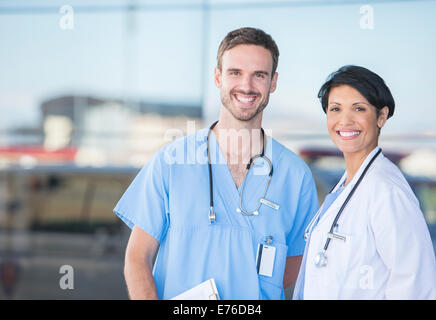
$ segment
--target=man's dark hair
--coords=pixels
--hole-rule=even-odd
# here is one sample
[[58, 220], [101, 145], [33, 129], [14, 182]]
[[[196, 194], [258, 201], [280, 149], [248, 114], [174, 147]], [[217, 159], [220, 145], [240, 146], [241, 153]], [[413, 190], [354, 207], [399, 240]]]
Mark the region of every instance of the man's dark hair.
[[330, 90], [341, 85], [349, 85], [361, 93], [368, 101], [372, 105], [377, 109], [377, 115], [381, 109], [385, 106], [389, 107], [388, 119], [394, 114], [395, 104], [392, 94], [382, 78], [373, 72], [363, 67], [351, 65], [346, 65], [329, 75], [326, 82], [323, 84], [318, 93], [318, 97], [320, 100], [324, 112], [326, 112]]
[[217, 66], [221, 71], [222, 63], [222, 56], [225, 51], [229, 50], [238, 45], [245, 44], [251, 44], [261, 46], [270, 51], [272, 58], [273, 63], [272, 68], [272, 72], [271, 77], [273, 76], [277, 68], [278, 63], [279, 51], [277, 46], [275, 42], [270, 35], [259, 29], [246, 27], [229, 32], [225, 38], [222, 41], [219, 47], [217, 57]]

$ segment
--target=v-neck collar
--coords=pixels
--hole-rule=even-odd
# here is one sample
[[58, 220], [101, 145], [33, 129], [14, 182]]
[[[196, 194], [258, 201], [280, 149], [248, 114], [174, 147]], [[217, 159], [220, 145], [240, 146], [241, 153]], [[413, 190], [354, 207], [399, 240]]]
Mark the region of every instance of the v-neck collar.
[[[320, 225], [329, 220], [328, 216], [330, 216], [332, 212], [337, 212], [359, 179], [368, 164], [376, 153], [381, 148], [378, 146], [372, 150], [370, 154], [366, 157], [364, 161], [361, 165], [351, 181], [345, 186], [339, 195], [325, 212], [319, 220], [318, 225]], [[341, 185], [345, 182], [347, 175], [346, 170], [341, 178], [332, 191], [332, 193], [337, 191]], [[382, 158], [383, 154], [379, 154], [379, 158]], [[375, 161], [371, 167], [376, 163]], [[371, 170], [371, 168], [368, 169]]]
[[[214, 132], [212, 131], [210, 135], [210, 139], [209, 143], [212, 167], [212, 171], [213, 181], [216, 181], [219, 175], [222, 182], [223, 181], [223, 185], [219, 186], [215, 182], [214, 189], [221, 195], [223, 202], [223, 206], [226, 208], [229, 219], [235, 223], [241, 224], [242, 223], [251, 228], [249, 219], [249, 216], [246, 216], [239, 212], [235, 212], [240, 208], [240, 196], [244, 181], [237, 188], [232, 176], [226, 159], [217, 140]], [[271, 139], [265, 136], [267, 139], [265, 145], [265, 155], [271, 158]], [[244, 195], [250, 202], [255, 195], [255, 194], [248, 195], [245, 191]], [[225, 199], [231, 199], [231, 203], [230, 203]], [[256, 162], [252, 165], [255, 166]]]
[[226, 188], [228, 190], [227, 181], [231, 181], [231, 192], [239, 196], [242, 184], [237, 188], [230, 171], [227, 161], [226, 157], [225, 157], [217, 140], [215, 134], [212, 129], [210, 136], [210, 145], [209, 143], [212, 165], [212, 170], [215, 168], [221, 168], [221, 174], [226, 175]]
[[[242, 186], [244, 182], [245, 181], [243, 179], [241, 183], [237, 188], [234, 181], [229, 168], [226, 157], [224, 155], [218, 142], [215, 134], [212, 130], [210, 135], [216, 150], [217, 148], [218, 150], [218, 155], [217, 164], [224, 165], [225, 163], [227, 174], [231, 179], [233, 183], [234, 188], [233, 188], [239, 195], [242, 188]], [[265, 140], [266, 138], [265, 144], [264, 155], [269, 157], [271, 160], [271, 156], [269, 155], [270, 142], [271, 139], [269, 138], [265, 135]], [[252, 166], [254, 167], [259, 164], [255, 163], [259, 160], [259, 157], [254, 164], [253, 162]], [[211, 152], [211, 155], [216, 154]], [[245, 179], [246, 175], [245, 175], [244, 179]], [[212, 160], [212, 155], [211, 158]]]

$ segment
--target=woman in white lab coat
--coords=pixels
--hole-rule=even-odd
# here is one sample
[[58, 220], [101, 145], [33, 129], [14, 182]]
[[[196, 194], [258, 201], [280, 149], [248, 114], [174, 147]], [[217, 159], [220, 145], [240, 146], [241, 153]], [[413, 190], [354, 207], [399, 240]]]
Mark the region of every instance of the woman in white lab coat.
[[306, 230], [306, 249], [297, 282], [294, 291], [294, 299], [436, 299], [436, 267], [434, 251], [429, 233], [417, 199], [398, 167], [384, 156], [378, 144], [378, 140], [381, 129], [394, 112], [395, 104], [389, 89], [380, 77], [367, 69], [356, 66], [344, 66], [330, 76], [320, 90], [318, 95], [327, 118], [327, 126], [331, 139], [343, 153], [347, 171], [326, 198], [321, 208]]

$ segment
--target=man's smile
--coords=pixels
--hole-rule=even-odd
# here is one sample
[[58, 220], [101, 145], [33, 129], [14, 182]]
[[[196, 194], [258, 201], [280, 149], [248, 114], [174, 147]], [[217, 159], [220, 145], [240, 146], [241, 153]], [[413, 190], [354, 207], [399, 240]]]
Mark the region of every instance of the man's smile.
[[257, 100], [257, 98], [260, 96], [257, 94], [251, 94], [233, 93], [233, 97], [237, 100], [242, 107], [250, 107], [254, 105]]

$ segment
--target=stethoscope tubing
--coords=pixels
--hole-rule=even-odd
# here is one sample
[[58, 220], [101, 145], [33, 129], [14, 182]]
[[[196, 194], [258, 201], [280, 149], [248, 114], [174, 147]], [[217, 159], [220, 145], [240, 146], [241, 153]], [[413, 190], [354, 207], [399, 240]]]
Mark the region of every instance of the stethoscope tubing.
[[[330, 228], [330, 229], [329, 233], [333, 233], [338, 221], [341, 216], [343, 211], [351, 198], [359, 185], [363, 179], [371, 165], [381, 152], [383, 150], [379, 149], [377, 152], [369, 162], [366, 166], [355, 185], [353, 187], [336, 215], [334, 220]], [[325, 244], [323, 249], [325, 253], [326, 250], [327, 251], [331, 238], [328, 237]]]
[[[248, 173], [252, 165], [256, 159], [260, 157], [267, 161], [270, 168], [270, 170], [267, 184], [266, 185], [263, 197], [266, 195], [270, 182], [273, 172], [273, 166], [271, 160], [265, 156], [265, 147], [266, 143], [265, 138], [265, 134], [263, 128], [261, 128], [262, 135], [263, 139], [263, 147], [261, 153], [250, 158], [249, 162], [247, 165], [247, 173], [244, 179], [240, 199], [240, 208], [241, 213], [247, 216], [255, 215], [255, 212], [258, 212], [260, 205], [253, 211], [249, 212], [243, 209], [242, 198], [243, 193], [245, 188], [245, 184]], [[210, 193], [210, 206], [209, 217], [210, 223], [215, 221], [215, 214], [213, 210], [214, 206], [213, 199], [213, 187], [212, 166], [210, 156], [210, 135], [213, 129], [219, 121], [215, 121], [210, 127], [208, 132], [207, 139], [207, 144], [208, 166], [209, 179]]]

